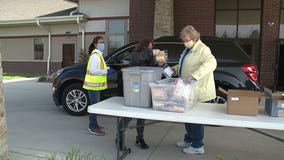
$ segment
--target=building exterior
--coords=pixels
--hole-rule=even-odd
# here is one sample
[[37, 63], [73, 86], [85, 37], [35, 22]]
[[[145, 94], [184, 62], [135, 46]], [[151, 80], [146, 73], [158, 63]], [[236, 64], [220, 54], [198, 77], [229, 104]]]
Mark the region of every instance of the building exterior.
[[[263, 85], [270, 88], [283, 90], [284, 82], [284, 0], [249, 0], [251, 1], [241, 0], [172, 0], [174, 30], [174, 34], [178, 35], [181, 29], [185, 26], [189, 24], [194, 26], [203, 34], [211, 35], [228, 39], [232, 39], [238, 42], [248, 53], [259, 69], [259, 82]], [[161, 3], [169, 3], [169, 0], [130, 0], [130, 26], [129, 39], [133, 40], [141, 38], [145, 36], [152, 37], [154, 36], [153, 29], [155, 25], [164, 25], [162, 24], [157, 24], [153, 17], [157, 16], [154, 4]]]
[[[44, 73], [49, 70], [56, 69], [79, 62], [80, 51], [87, 51], [89, 45], [95, 35], [101, 35], [105, 37], [107, 47], [106, 54], [119, 47], [129, 42], [143, 38], [150, 38], [168, 35], [178, 35], [181, 29], [188, 24], [195, 26], [202, 34], [210, 35], [234, 40], [242, 46], [248, 53], [259, 69], [259, 82], [265, 86], [274, 89], [284, 86], [284, 0], [198, 0], [107, 0], [103, 1], [99, 0], [70, 0], [61, 2], [74, 4], [76, 5], [61, 10], [61, 12], [52, 12], [29, 18], [25, 18], [26, 22], [31, 19], [35, 20], [40, 19], [40, 24], [24, 24], [20, 21], [17, 23], [10, 20], [8, 25], [0, 18], [0, 39], [3, 61], [4, 72], [39, 72]], [[45, 22], [41, 19], [52, 19], [52, 22]]]
[[106, 54], [128, 42], [128, 38], [129, 0], [117, 0], [99, 1], [87, 0], [77, 1], [51, 0], [47, 1], [31, 0], [16, 1], [2, 0], [0, 7], [0, 41], [3, 65], [4, 72], [15, 72], [22, 73], [26, 72], [33, 73], [48, 73], [63, 67], [69, 66], [79, 62], [80, 54], [87, 52], [88, 47], [95, 35], [105, 36], [108, 49]]
[[[47, 63], [50, 63], [49, 68], [51, 65], [58, 66], [58, 59], [60, 59], [61, 55], [51, 55], [52, 52], [56, 52], [56, 47], [57, 41], [65, 35], [65, 31], [69, 31], [72, 34], [77, 35], [77, 18], [81, 23], [84, 19], [84, 16], [75, 15], [69, 16], [71, 12], [76, 9], [77, 4], [69, 2], [52, 0], [47, 2], [30, 0], [16, 1], [2, 0], [0, 7], [0, 41], [2, 56], [2, 61], [4, 72], [21, 72], [42, 73], [46, 73], [47, 67]], [[71, 41], [76, 41], [72, 39], [66, 38], [67, 43]], [[54, 12], [54, 16], [50, 16], [48, 15]], [[66, 43], [64, 41], [60, 43]]]

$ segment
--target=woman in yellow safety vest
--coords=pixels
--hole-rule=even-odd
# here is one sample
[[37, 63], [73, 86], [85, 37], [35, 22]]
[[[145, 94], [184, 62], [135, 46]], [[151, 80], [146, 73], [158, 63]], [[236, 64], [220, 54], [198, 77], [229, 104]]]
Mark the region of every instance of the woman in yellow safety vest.
[[[93, 39], [93, 43], [90, 44], [89, 51], [90, 56], [88, 62], [87, 67], [83, 88], [87, 90], [88, 92], [90, 102], [89, 104], [91, 105], [100, 101], [100, 91], [106, 89], [107, 89], [107, 68], [106, 64], [102, 55], [104, 50], [104, 41], [103, 37], [99, 36], [97, 36]], [[96, 114], [89, 114], [89, 129], [88, 127], [89, 132], [95, 135], [100, 136], [104, 135], [105, 133], [104, 128], [98, 125], [97, 118]]]

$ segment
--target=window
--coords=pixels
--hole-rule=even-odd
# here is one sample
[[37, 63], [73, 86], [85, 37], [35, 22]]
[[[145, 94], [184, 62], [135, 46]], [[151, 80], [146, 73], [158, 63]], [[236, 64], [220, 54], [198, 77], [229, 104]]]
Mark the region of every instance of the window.
[[279, 35], [280, 33], [279, 37], [281, 38], [284, 38], [284, 0], [281, 0], [281, 8], [280, 23], [280, 30]]
[[135, 45], [131, 45], [133, 46], [130, 46], [126, 48], [123, 49], [122, 52], [119, 53], [111, 57], [110, 58], [108, 61], [109, 64], [124, 64], [126, 65], [130, 63], [131, 55], [132, 52], [135, 47]]
[[127, 38], [127, 20], [109, 20], [107, 25], [108, 43], [108, 53], [110, 53], [126, 44]]
[[43, 42], [41, 38], [35, 38], [34, 41], [34, 60], [43, 60], [44, 54], [44, 46]]
[[[219, 11], [217, 12], [216, 13], [216, 36], [226, 38], [232, 38], [236, 37], [237, 25], [237, 13], [233, 11]], [[224, 16], [225, 15], [227, 16]]]
[[207, 41], [209, 42], [205, 42], [208, 47], [210, 48], [212, 53], [218, 61], [229, 62], [238, 62], [243, 61], [249, 58], [247, 54], [236, 44], [230, 41], [218, 42], [213, 42]]
[[251, 1], [243, 0], [216, 0], [216, 36], [226, 38], [246, 38], [255, 39], [259, 38], [260, 29], [261, 13], [261, 0], [249, 0]]
[[238, 38], [250, 38], [254, 39], [259, 38], [260, 26], [260, 10], [249, 10], [247, 11], [239, 11], [238, 28]]

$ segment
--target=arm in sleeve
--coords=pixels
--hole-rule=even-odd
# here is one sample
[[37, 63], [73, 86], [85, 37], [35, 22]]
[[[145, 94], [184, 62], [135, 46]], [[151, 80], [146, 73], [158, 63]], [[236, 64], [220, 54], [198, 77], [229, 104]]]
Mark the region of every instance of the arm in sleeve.
[[99, 67], [99, 63], [100, 59], [96, 56], [91, 56], [90, 59], [91, 57], [90, 62], [90, 73], [92, 74], [103, 75], [107, 74], [107, 70], [98, 69]]
[[146, 52], [146, 56], [147, 60], [146, 60], [148, 65], [151, 66], [158, 66], [158, 64], [152, 50], [147, 50]]
[[217, 65], [217, 63], [215, 58], [211, 53], [210, 48], [206, 47], [203, 51], [203, 53], [201, 57], [201, 64], [199, 68], [192, 74], [192, 77], [196, 79], [197, 80], [201, 79], [201, 78], [209, 73], [214, 71], [216, 69]]

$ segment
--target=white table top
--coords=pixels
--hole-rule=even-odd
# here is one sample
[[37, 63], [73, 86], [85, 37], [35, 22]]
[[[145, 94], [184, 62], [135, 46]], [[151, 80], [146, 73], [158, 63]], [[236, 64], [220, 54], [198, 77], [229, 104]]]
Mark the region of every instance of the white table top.
[[198, 103], [186, 113], [179, 113], [153, 110], [152, 108], [147, 108], [131, 107], [124, 105], [124, 97], [113, 97], [108, 99], [92, 105], [88, 107], [88, 113], [94, 113], [104, 115], [120, 117], [127, 117], [145, 119], [152, 120], [173, 122], [186, 123], [192, 123], [203, 124], [216, 125], [238, 127], [243, 127], [265, 129], [284, 130], [284, 117], [271, 117], [267, 115], [260, 109], [258, 116], [248, 116], [232, 115], [226, 114], [226, 104], [218, 104]]

